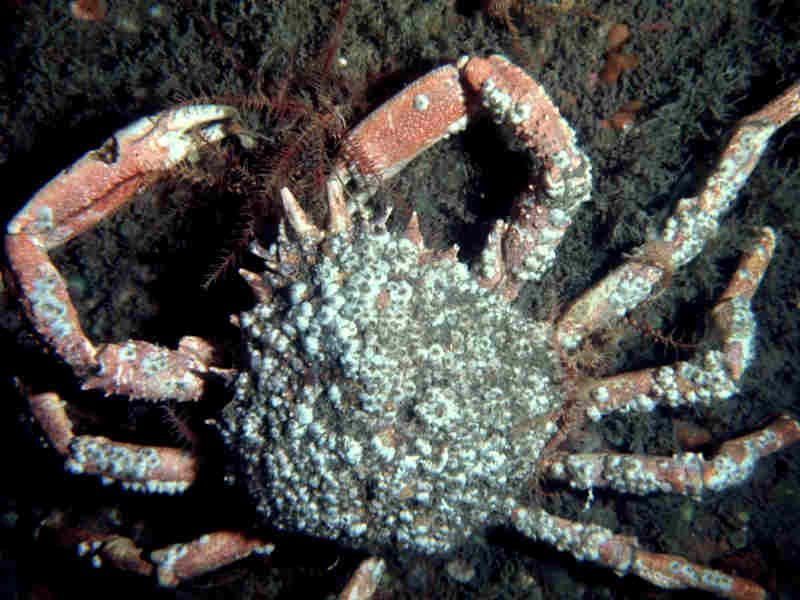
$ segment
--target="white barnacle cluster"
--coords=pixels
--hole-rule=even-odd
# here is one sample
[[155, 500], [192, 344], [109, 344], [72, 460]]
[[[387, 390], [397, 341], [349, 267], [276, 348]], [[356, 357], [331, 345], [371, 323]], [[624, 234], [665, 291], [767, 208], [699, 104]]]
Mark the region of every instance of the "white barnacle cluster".
[[[719, 351], [708, 351], [688, 361], [681, 361], [672, 366], [666, 366], [659, 369], [656, 379], [657, 384], [653, 388], [654, 392], [666, 398], [668, 404], [674, 407], [690, 404], [698, 404], [709, 407], [713, 401], [727, 399], [738, 391], [736, 384], [731, 377], [724, 363], [723, 354]], [[679, 386], [679, 379], [683, 380], [684, 384]]]
[[77, 544], [76, 551], [77, 555], [80, 557], [90, 556], [91, 565], [95, 568], [99, 568], [103, 566], [103, 558], [97, 553], [103, 548], [103, 540], [95, 539], [83, 541]]
[[[664, 492], [674, 492], [668, 479], [658, 477], [658, 473], [648, 467], [647, 461], [638, 456], [608, 455], [603, 458], [602, 477], [614, 489], [621, 492], [642, 495], [657, 491]], [[666, 464], [670, 459], [663, 459]]]
[[[141, 354], [139, 362], [139, 367], [144, 375], [150, 377], [155, 377], [169, 369], [169, 351], [165, 348], [155, 347]], [[133, 344], [128, 344], [127, 353], [132, 353], [135, 357], [135, 348], [129, 348]]]
[[540, 206], [536, 207], [535, 203], [531, 203], [530, 207], [543, 213], [543, 218], [538, 219], [535, 226], [522, 227], [518, 224], [512, 225], [521, 245], [525, 249], [524, 256], [520, 264], [512, 266], [512, 272], [516, 278], [522, 281], [537, 281], [548, 271], [555, 261], [557, 248], [572, 221], [568, 212], [560, 208], [547, 208]]
[[[533, 115], [532, 95], [526, 91], [503, 89], [489, 76], [481, 87], [481, 103], [490, 113], [494, 122], [499, 124], [506, 123], [516, 126], [525, 123]], [[514, 98], [515, 92], [519, 99]]]
[[34, 311], [43, 318], [48, 331], [58, 338], [73, 334], [75, 329], [69, 318], [68, 307], [57, 294], [58, 288], [58, 275], [52, 265], [40, 268], [46, 273], [34, 280], [32, 291], [28, 297]]
[[765, 430], [742, 439], [735, 452], [730, 452], [721, 451], [709, 461], [710, 465], [707, 469], [706, 488], [713, 491], [720, 491], [728, 487], [740, 484], [748, 480], [753, 475], [759, 458], [765, 454], [765, 448], [774, 448], [777, 441], [775, 431]]
[[704, 568], [698, 569], [697, 565], [692, 564], [688, 561], [680, 560], [674, 560], [669, 564], [670, 571], [683, 580], [690, 582], [693, 587], [697, 587], [701, 589], [712, 589], [721, 592], [719, 595], [730, 595], [730, 591], [734, 589], [735, 585], [735, 578], [719, 570]]
[[661, 278], [662, 269], [633, 262], [633, 266], [626, 265], [610, 275], [608, 285], [610, 289], [607, 299], [609, 306], [617, 315], [622, 316], [645, 300], [652, 291], [654, 283]]
[[[48, 233], [53, 230], [55, 222], [53, 210], [50, 206], [43, 205], [37, 209], [35, 215], [35, 219], [33, 222], [33, 229], [38, 232], [43, 233]], [[16, 233], [16, 231], [12, 231], [11, 233]]]
[[276, 295], [284, 301], [265, 309], [260, 305], [240, 317], [252, 368], [238, 379], [235, 399], [227, 409], [222, 432], [244, 473], [242, 477], [261, 512], [272, 525], [325, 537], [342, 538], [362, 547], [376, 547], [393, 542], [425, 552], [446, 551], [476, 529], [503, 520], [502, 505], [510, 495], [524, 495], [530, 466], [555, 430], [554, 423], [534, 421], [562, 400], [554, 382], [553, 351], [547, 346], [548, 326], [529, 321], [498, 296], [478, 285], [463, 264], [451, 259], [423, 262], [414, 243], [381, 231], [355, 231], [353, 237], [331, 236], [304, 276]]
[[662, 240], [673, 243], [674, 249], [671, 255], [672, 267], [677, 268], [686, 264], [695, 258], [702, 250], [707, 240], [714, 236], [719, 227], [718, 216], [700, 207], [696, 197], [681, 199], [672, 215], [667, 219], [662, 235]]
[[479, 256], [476, 267], [476, 271], [479, 276], [489, 281], [493, 281], [500, 276], [499, 269], [502, 267], [499, 261], [500, 253], [500, 247], [504, 230], [501, 226], [495, 225], [490, 232], [485, 245]]
[[543, 174], [544, 184], [539, 200], [544, 205], [557, 206], [572, 214], [580, 204], [589, 200], [591, 193], [591, 162], [576, 144], [576, 135], [569, 122], [565, 120], [542, 88], [535, 82], [527, 78], [528, 83], [520, 89], [505, 89], [490, 76], [483, 83], [481, 89], [481, 102], [490, 114], [495, 123], [509, 125], [522, 146], [537, 153], [547, 164]]
[[600, 421], [603, 416], [614, 412], [629, 413], [650, 412], [656, 407], [658, 403], [655, 398], [643, 393], [638, 393], [633, 395], [625, 402], [619, 402], [616, 398], [612, 398], [610, 391], [607, 386], [598, 386], [589, 393], [593, 401], [587, 409], [586, 414], [591, 420], [596, 422]]
[[101, 475], [103, 485], [109, 485], [117, 481], [126, 489], [134, 491], [146, 491], [152, 493], [166, 493], [173, 494], [183, 492], [188, 486], [188, 482], [159, 480], [153, 478], [153, 474], [161, 465], [157, 450], [146, 446], [133, 448], [123, 444], [114, 443], [107, 439], [87, 436], [78, 436], [73, 439], [70, 445], [70, 454], [65, 464], [65, 468], [72, 473], [89, 473]]
[[460, 402], [455, 392], [450, 388], [443, 388], [434, 386], [424, 391], [422, 397], [419, 402], [415, 403], [414, 409], [415, 413], [426, 426], [447, 431], [460, 419]]
[[[176, 565], [190, 552], [190, 544], [182, 543], [178, 544], [174, 544], [164, 549], [153, 554], [152, 558], [157, 567], [157, 577], [161, 585], [166, 586], [173, 586], [177, 583], [173, 579]], [[204, 535], [201, 540], [208, 537]]]
[[487, 78], [482, 87], [481, 92], [482, 105], [489, 110], [495, 122], [499, 124], [516, 121], [516, 123], [521, 122], [520, 117], [526, 113], [530, 116], [531, 105], [524, 104], [520, 106], [515, 103], [511, 93], [497, 86], [495, 82], [492, 78]]
[[548, 155], [545, 159], [549, 165], [544, 174], [543, 195], [538, 196], [543, 205], [561, 208], [569, 215], [574, 214], [581, 204], [590, 200], [592, 191], [591, 162], [588, 156], [580, 149], [575, 140], [575, 134], [570, 125], [560, 117], [562, 129], [566, 132], [564, 146]]
[[709, 490], [718, 491], [745, 481], [751, 476], [755, 466], [757, 455], [746, 455], [746, 460], [741, 462], [734, 461], [731, 457], [725, 454], [722, 454], [712, 459], [713, 468], [709, 469], [709, 474], [707, 478], [706, 485]]
[[[570, 551], [576, 559], [600, 562], [602, 549], [614, 536], [612, 531], [601, 526], [576, 522], [566, 522], [562, 519], [555, 517], [540, 509], [530, 510], [523, 508], [517, 508], [513, 512], [514, 523], [518, 530], [528, 537], [545, 542], [562, 550]], [[632, 553], [629, 551], [615, 557], [617, 561], [616, 568], [621, 572], [627, 571], [632, 561]]]
[[731, 142], [730, 151], [723, 153], [716, 168], [707, 181], [701, 193], [703, 204], [710, 216], [716, 220], [727, 210], [735, 199], [739, 191], [746, 182], [768, 142], [777, 129], [775, 125], [766, 121], [761, 121], [746, 126], [741, 129]]

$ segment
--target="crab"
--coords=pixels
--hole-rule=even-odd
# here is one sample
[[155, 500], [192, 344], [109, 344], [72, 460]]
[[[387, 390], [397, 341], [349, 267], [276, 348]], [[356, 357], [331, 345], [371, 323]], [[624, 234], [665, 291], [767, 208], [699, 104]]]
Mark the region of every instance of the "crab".
[[[711, 459], [690, 451], [668, 457], [595, 453], [570, 454], [558, 448], [570, 429], [613, 412], [648, 412], [659, 406], [708, 406], [731, 399], [752, 356], [756, 329], [751, 303], [777, 242], [773, 230], [762, 227], [742, 253], [739, 267], [710, 313], [714, 329], [689, 360], [598, 379], [576, 377], [566, 364], [584, 339], [655, 295], [674, 272], [699, 254], [752, 171], [772, 134], [800, 112], [800, 82], [738, 124], [714, 171], [697, 196], [680, 200], [657, 239], [642, 246], [550, 322], [533, 322], [512, 303], [524, 284], [538, 281], [557, 258], [556, 249], [580, 206], [591, 197], [591, 166], [574, 133], [540, 85], [504, 57], [464, 57], [413, 82], [352, 130], [327, 185], [327, 225], [317, 226], [288, 188], [280, 191], [283, 216], [276, 239], [265, 247], [254, 241], [250, 249], [265, 262], [264, 272], [239, 271], [254, 293], [256, 306], [231, 319], [241, 328], [244, 356], [239, 373], [211, 364], [211, 346], [197, 337], [184, 337], [176, 350], [137, 340], [96, 347], [82, 331], [63, 279], [48, 258], [48, 251], [85, 231], [130, 199], [149, 178], [228, 136], [238, 135], [244, 147], [254, 142], [236, 124], [236, 109], [219, 105], [183, 106], [135, 121], [42, 187], [7, 226], [6, 248], [25, 312], [39, 334], [83, 381], [84, 388], [149, 400], [197, 401], [211, 377], [229, 381], [233, 397], [213, 422], [227, 449], [228, 477], [247, 491], [261, 526], [333, 539], [376, 555], [388, 550], [446, 555], [491, 525], [510, 525], [529, 538], [549, 543], [577, 558], [637, 576], [663, 588], [695, 588], [741, 600], [766, 597], [758, 584], [675, 556], [645, 551], [635, 538], [550, 514], [530, 499], [531, 479], [555, 480], [589, 492], [599, 486], [630, 494], [671, 493], [700, 498], [746, 481], [759, 459], [800, 440], [800, 422], [785, 414], [756, 432], [726, 441]], [[458, 247], [438, 252], [426, 247], [415, 212], [399, 237], [386, 230], [390, 209], [376, 210], [368, 200], [378, 186], [439, 140], [464, 129], [477, 113], [488, 112], [516, 144], [537, 156], [544, 167], [514, 204], [509, 218], [495, 221], [484, 249], [470, 268], [458, 260]], [[76, 435], [60, 396], [50, 391], [28, 397], [31, 412], [70, 472], [97, 476], [138, 491], [178, 493], [195, 483], [199, 458], [188, 450], [116, 442], [102, 436]], [[254, 553], [270, 553], [275, 546], [260, 535], [215, 530], [189, 542], [147, 552], [120, 535], [74, 532], [79, 551], [121, 569], [152, 576], [167, 587]], [[356, 570], [341, 598], [370, 598], [379, 583], [384, 561], [370, 557]]]

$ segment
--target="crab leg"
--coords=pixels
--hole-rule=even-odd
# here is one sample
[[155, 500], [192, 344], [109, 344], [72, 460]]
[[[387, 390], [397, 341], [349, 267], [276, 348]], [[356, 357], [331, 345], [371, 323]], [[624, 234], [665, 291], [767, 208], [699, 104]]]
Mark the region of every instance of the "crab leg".
[[[66, 458], [66, 468], [71, 471], [101, 476], [104, 483], [120, 482], [124, 487], [138, 491], [174, 493], [183, 491], [194, 482], [198, 468], [198, 459], [189, 452], [178, 449], [116, 442], [100, 436], [75, 435], [63, 401], [54, 392], [30, 396], [28, 401], [32, 413], [43, 430], [48, 442]], [[75, 545], [80, 555], [89, 555], [96, 567], [107, 561], [118, 569], [148, 576], [155, 572], [161, 585], [172, 587], [184, 580], [213, 570], [241, 559], [253, 553], [272, 553], [273, 545], [235, 531], [218, 531], [205, 535], [190, 543], [173, 545], [150, 553], [150, 560], [143, 559], [143, 551], [130, 539], [123, 536], [57, 527], [50, 527], [55, 530], [62, 545]]]
[[464, 57], [455, 65], [446, 65], [417, 80], [372, 113], [347, 136], [344, 143], [344, 159], [333, 177], [345, 182], [354, 180], [367, 191], [356, 196], [351, 210], [362, 209], [363, 200], [376, 190], [379, 184], [395, 175], [419, 154], [440, 140], [465, 128], [473, 105], [481, 105], [497, 123], [508, 125], [525, 150], [535, 152], [545, 164], [544, 172], [514, 204], [510, 221], [497, 220], [487, 246], [475, 268], [482, 286], [499, 289], [507, 299], [513, 299], [524, 281], [538, 279], [552, 263], [555, 251], [577, 208], [591, 196], [591, 170], [589, 158], [577, 147], [574, 132], [540, 85], [504, 57], [495, 55], [486, 59]]
[[150, 556], [156, 567], [157, 577], [160, 585], [167, 587], [177, 586], [180, 582], [214, 570], [242, 559], [254, 553], [268, 555], [274, 551], [274, 545], [236, 531], [218, 531], [202, 536], [188, 543], [180, 543], [152, 552]]
[[591, 165], [588, 157], [577, 145], [574, 132], [542, 87], [521, 69], [501, 56], [495, 55], [485, 59], [476, 57], [459, 63], [465, 84], [492, 116], [495, 122], [510, 127], [515, 137], [526, 150], [534, 152], [544, 164], [544, 170], [539, 179], [530, 183], [528, 191], [515, 200], [509, 222], [497, 221], [493, 227], [486, 247], [475, 267], [480, 282], [488, 287], [499, 287], [506, 299], [514, 300], [525, 281], [538, 280], [552, 264], [555, 258], [555, 251], [580, 205], [591, 198]]
[[[208, 369], [196, 353], [161, 348], [145, 342], [106, 345], [99, 353], [81, 329], [75, 309], [68, 295], [66, 283], [50, 261], [47, 252], [89, 229], [131, 199], [137, 190], [160, 172], [191, 156], [202, 147], [218, 141], [228, 134], [225, 124], [234, 116], [234, 109], [225, 106], [207, 105], [178, 108], [141, 119], [115, 133], [99, 148], [89, 152], [39, 190], [7, 226], [6, 249], [9, 261], [20, 287], [22, 305], [37, 331], [80, 376], [101, 372], [88, 385], [113, 393], [123, 391], [137, 397], [191, 399], [198, 396], [204, 385], [200, 375]], [[147, 367], [139, 374], [134, 374], [132, 366]]]
[[[118, 570], [150, 577], [154, 574], [160, 586], [175, 587], [182, 582], [226, 566], [254, 554], [265, 556], [272, 554], [275, 544], [236, 531], [222, 530], [206, 534], [190, 542], [174, 544], [148, 553], [128, 537], [62, 526], [57, 519], [50, 518], [45, 523], [37, 538], [44, 532], [61, 547], [74, 548], [78, 555], [89, 558], [95, 567], [109, 565]], [[370, 600], [375, 592], [385, 569], [385, 561], [372, 557], [362, 561], [339, 596], [339, 600]]]
[[751, 305], [751, 301], [770, 262], [775, 246], [775, 235], [771, 229], [763, 228], [742, 255], [738, 268], [727, 288], [711, 311], [715, 330], [709, 341], [717, 345], [720, 349], [709, 349], [688, 360], [665, 366], [643, 369], [605, 378], [587, 385], [582, 392], [584, 399], [581, 403], [587, 417], [596, 421], [609, 412], [634, 410], [649, 411], [660, 403], [675, 407], [693, 404], [710, 405], [713, 401], [727, 399], [738, 391], [737, 384], [753, 357], [756, 325]]
[[65, 467], [72, 472], [89, 474], [101, 477], [104, 484], [118, 482], [124, 487], [138, 491], [174, 493], [183, 491], [195, 481], [199, 465], [198, 460], [192, 453], [179, 449], [117, 442], [101, 436], [75, 435], [72, 430], [72, 424], [64, 408], [65, 404], [56, 393], [44, 393], [30, 396], [28, 400], [31, 412], [41, 426], [48, 441], [66, 460]]
[[697, 196], [681, 200], [666, 223], [659, 240], [644, 245], [625, 263], [611, 272], [572, 304], [558, 323], [559, 340], [565, 347], [573, 348], [587, 335], [605, 326], [613, 319], [626, 314], [648, 298], [655, 287], [673, 271], [685, 265], [698, 255], [706, 243], [718, 231], [720, 218], [729, 208], [765, 150], [771, 136], [781, 127], [800, 113], [800, 81], [760, 110], [740, 121], [718, 160], [717, 167]]
[[452, 65], [445, 65], [414, 81], [359, 123], [347, 136], [343, 145], [343, 162], [337, 168], [335, 177], [346, 183], [354, 179], [357, 185], [366, 189], [366, 197], [374, 192], [380, 183], [393, 177], [418, 155], [442, 139], [465, 128], [467, 123], [466, 103], [460, 82], [458, 69]]
[[586, 560], [612, 568], [620, 575], [632, 573], [662, 588], [669, 589], [693, 588], [708, 591], [720, 596], [737, 600], [764, 600], [767, 596], [765, 590], [750, 580], [737, 577], [693, 563], [679, 556], [648, 552], [640, 549], [636, 537], [617, 535], [610, 530], [597, 525], [585, 524], [554, 516], [541, 509], [530, 510], [517, 507], [511, 511], [513, 525], [525, 536], [545, 542], [571, 554], [578, 560]]
[[699, 499], [707, 490], [718, 492], [746, 481], [754, 472], [758, 459], [762, 458], [800, 441], [800, 423], [787, 416], [782, 416], [766, 427], [748, 435], [725, 442], [712, 460], [705, 460], [701, 454], [688, 452], [669, 457], [657, 457], [608, 453], [567, 454], [557, 453], [544, 457], [539, 466], [544, 474], [551, 479], [570, 482], [571, 487], [589, 489], [595, 487], [609, 487], [621, 492], [634, 493], [642, 495], [653, 492], [679, 493]]
[[275, 546], [260, 539], [234, 531], [221, 530], [206, 534], [190, 542], [171, 545], [148, 553], [131, 539], [124, 536], [62, 526], [57, 519], [50, 519], [45, 523], [42, 531], [55, 539], [55, 543], [65, 548], [74, 548], [79, 556], [87, 557], [95, 567], [109, 565], [118, 570], [149, 577], [155, 574], [159, 584], [165, 587], [175, 587], [181, 582], [225, 566], [254, 554], [268, 555], [274, 551]]
[[118, 535], [62, 526], [60, 515], [48, 517], [37, 533], [37, 539], [45, 539], [56, 546], [74, 550], [79, 556], [89, 558], [93, 566], [98, 567], [105, 565], [109, 565], [118, 570], [145, 576], [151, 576], [154, 572], [154, 565], [144, 558], [144, 550], [136, 545], [130, 538]]
[[[42, 529], [61, 547], [74, 548], [78, 555], [89, 558], [94, 567], [109, 565], [118, 570], [148, 577], [155, 575], [160, 586], [171, 588], [193, 578], [213, 571], [253, 555], [269, 556], [275, 550], [275, 544], [235, 531], [221, 530], [206, 534], [190, 542], [174, 544], [148, 553], [131, 539], [124, 536], [66, 527], [49, 518]], [[370, 600], [375, 592], [385, 569], [384, 561], [373, 557], [363, 560], [339, 595], [339, 600]]]
[[[614, 411], [652, 411], [659, 403], [675, 407], [695, 404], [709, 406], [716, 401], [725, 400], [738, 392], [738, 381], [753, 357], [756, 326], [751, 304], [752, 299], [768, 266], [775, 247], [775, 235], [771, 229], [763, 228], [742, 255], [738, 269], [711, 312], [715, 330], [708, 340], [720, 349], [709, 349], [688, 360], [664, 366], [633, 371], [587, 383], [582, 389], [572, 416], [573, 421], [579, 422], [586, 418], [597, 421]], [[654, 481], [672, 476], [662, 474], [666, 468], [663, 460], [647, 462], [643, 469]], [[753, 465], [748, 461], [732, 461], [729, 475], [733, 480], [742, 481], [742, 474]], [[789, 433], [777, 437], [774, 452], [799, 440], [798, 436]], [[551, 448], [557, 447], [565, 434], [566, 429], [549, 444]]]
[[374, 557], [363, 560], [338, 597], [338, 600], [368, 600], [372, 598], [376, 590], [385, 569], [385, 561]]

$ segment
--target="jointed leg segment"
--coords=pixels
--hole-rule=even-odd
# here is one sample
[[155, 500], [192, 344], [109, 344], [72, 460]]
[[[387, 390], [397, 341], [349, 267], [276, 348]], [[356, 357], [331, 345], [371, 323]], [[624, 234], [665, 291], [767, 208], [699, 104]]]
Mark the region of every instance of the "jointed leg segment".
[[602, 526], [581, 523], [554, 516], [541, 509], [531, 510], [517, 507], [512, 514], [512, 522], [520, 532], [530, 538], [543, 541], [571, 554], [579, 560], [586, 560], [612, 568], [620, 575], [633, 574], [662, 588], [671, 589], [693, 588], [708, 591], [720, 596], [737, 600], [764, 600], [767, 596], [765, 590], [750, 580], [729, 575], [689, 561], [679, 556], [648, 552], [640, 549], [637, 538], [615, 534]]
[[[709, 239], [716, 234], [720, 220], [730, 207], [766, 148], [770, 137], [783, 125], [800, 113], [800, 83], [796, 83], [762, 109], [740, 121], [720, 157], [716, 168], [696, 197], [681, 200], [668, 220], [658, 240], [644, 245], [627, 261], [615, 269], [573, 303], [559, 321], [559, 340], [565, 347], [574, 348], [584, 337], [605, 326], [614, 319], [623, 316], [648, 298], [659, 283], [672, 271], [685, 265], [699, 254]], [[659, 247], [658, 261], [648, 258], [648, 250], [654, 243]]]
[[12, 220], [7, 227], [6, 248], [8, 258], [21, 290], [21, 301], [32, 324], [49, 345], [81, 376], [99, 374], [89, 382], [88, 387], [99, 388], [108, 393], [127, 393], [134, 397], [192, 399], [200, 395], [208, 368], [195, 352], [162, 348], [146, 342], [107, 345], [99, 353], [82, 330], [64, 280], [50, 261], [47, 252], [89, 229], [130, 200], [137, 190], [159, 173], [190, 157], [205, 145], [217, 142], [228, 134], [225, 126], [236, 112], [228, 107], [207, 105], [179, 108], [141, 119], [114, 134], [98, 149], [88, 153], [45, 185]]

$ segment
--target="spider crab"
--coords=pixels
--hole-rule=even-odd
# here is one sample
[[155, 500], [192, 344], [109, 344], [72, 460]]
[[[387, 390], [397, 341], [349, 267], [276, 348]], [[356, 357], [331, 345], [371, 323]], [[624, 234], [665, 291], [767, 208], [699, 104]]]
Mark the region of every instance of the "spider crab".
[[[229, 376], [235, 395], [215, 423], [230, 453], [230, 472], [248, 492], [264, 525], [331, 538], [378, 553], [384, 547], [444, 554], [487, 525], [508, 523], [525, 535], [624, 574], [634, 574], [664, 588], [697, 588], [740, 600], [763, 598], [766, 592], [755, 583], [674, 556], [642, 550], [637, 540], [595, 525], [571, 521], [522, 502], [532, 473], [586, 490], [601, 486], [632, 494], [671, 493], [700, 497], [746, 481], [759, 459], [800, 439], [800, 424], [786, 414], [757, 432], [727, 441], [710, 460], [690, 451], [670, 457], [559, 452], [564, 420], [600, 419], [614, 411], [651, 411], [655, 406], [708, 405], [730, 399], [753, 354], [756, 327], [750, 303], [773, 253], [776, 235], [767, 227], [756, 233], [729, 285], [712, 310], [713, 332], [691, 360], [563, 387], [562, 358], [591, 333], [645, 301], [671, 273], [698, 255], [747, 179], [773, 133], [800, 112], [800, 83], [739, 123], [711, 176], [696, 197], [681, 199], [660, 235], [657, 254], [645, 245], [565, 309], [554, 323], [532, 323], [510, 305], [524, 282], [537, 280], [555, 259], [555, 251], [577, 208], [591, 196], [591, 162], [577, 145], [573, 131], [538, 83], [503, 57], [465, 58], [430, 72], [384, 104], [349, 134], [343, 159], [328, 183], [328, 222], [324, 230], [313, 223], [287, 188], [281, 191], [284, 214], [277, 239], [270, 247], [251, 246], [268, 266], [263, 274], [240, 271], [256, 295], [256, 307], [233, 318], [242, 330], [246, 355], [238, 375], [209, 364], [209, 347], [199, 338], [185, 337], [175, 351], [138, 340], [96, 348], [82, 331], [64, 282], [46, 252], [87, 230], [128, 200], [153, 172], [164, 170], [230, 134], [236, 110], [218, 105], [187, 106], [142, 119], [113, 135], [42, 188], [7, 226], [6, 251], [20, 287], [22, 305], [37, 331], [84, 381], [84, 387], [135, 398], [197, 400], [210, 376]], [[544, 164], [543, 171], [515, 202], [509, 220], [497, 220], [471, 273], [457, 259], [457, 248], [438, 253], [425, 247], [415, 213], [400, 238], [386, 232], [387, 214], [372, 214], [365, 204], [376, 178], [386, 180], [438, 140], [464, 128], [475, 112], [486, 110]], [[54, 392], [30, 396], [30, 410], [70, 471], [95, 475], [136, 490], [176, 493], [195, 481], [198, 459], [190, 451], [115, 442], [104, 437], [74, 434], [63, 402]], [[270, 552], [274, 546], [260, 537], [219, 530], [192, 541], [147, 553], [125, 537], [74, 532], [79, 550], [122, 569], [157, 576], [161, 585], [172, 585], [255, 552]], [[370, 598], [384, 565], [374, 557], [362, 563], [341, 597]], [[346, 197], [344, 186], [351, 182], [362, 191]]]

